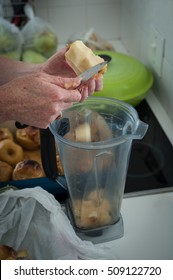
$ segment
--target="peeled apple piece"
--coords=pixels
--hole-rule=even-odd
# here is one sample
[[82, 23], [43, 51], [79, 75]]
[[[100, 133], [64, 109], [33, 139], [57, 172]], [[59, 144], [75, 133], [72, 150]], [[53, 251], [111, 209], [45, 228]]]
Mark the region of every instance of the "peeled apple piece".
[[[69, 65], [74, 71], [77, 75], [79, 75], [83, 72], [92, 67], [104, 61], [104, 59], [99, 56], [94, 54], [92, 50], [85, 45], [81, 40], [78, 40], [71, 44], [70, 44], [69, 48], [65, 54], [65, 56], [66, 60]], [[106, 71], [107, 67], [108, 66], [104, 66], [102, 70], [99, 72], [103, 73]]]
[[27, 257], [27, 251], [23, 250], [17, 251], [12, 248], [12, 247], [5, 245], [0, 245], [0, 260], [12, 260], [23, 259]]
[[89, 125], [89, 124], [84, 123], [84, 124], [79, 125], [76, 129], [75, 132], [76, 141], [83, 142], [90, 142], [91, 140], [91, 129]]

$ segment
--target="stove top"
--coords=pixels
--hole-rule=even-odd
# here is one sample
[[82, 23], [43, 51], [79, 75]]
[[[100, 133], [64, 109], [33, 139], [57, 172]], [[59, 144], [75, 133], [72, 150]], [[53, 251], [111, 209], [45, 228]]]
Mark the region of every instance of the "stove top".
[[147, 102], [145, 100], [137, 106], [135, 108], [139, 114], [139, 118], [150, 125], [145, 136], [141, 141], [133, 140], [131, 153], [125, 188], [125, 193], [129, 193], [150, 190], [154, 190], [164, 188], [173, 187], [173, 147], [156, 118]]

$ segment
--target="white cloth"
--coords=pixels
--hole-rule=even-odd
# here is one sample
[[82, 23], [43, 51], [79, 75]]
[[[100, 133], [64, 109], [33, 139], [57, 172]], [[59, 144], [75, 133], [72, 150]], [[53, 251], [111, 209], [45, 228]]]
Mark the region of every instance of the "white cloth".
[[59, 202], [51, 194], [39, 187], [29, 188], [17, 190], [10, 189], [0, 194], [0, 243], [12, 246], [15, 250], [24, 249], [28, 251], [28, 259], [36, 259], [40, 260], [45, 259], [90, 259], [108, 259], [112, 258], [116, 260], [116, 256], [109, 255], [109, 246], [105, 245], [99, 247], [88, 241], [82, 241], [76, 234], [68, 218], [64, 212]]

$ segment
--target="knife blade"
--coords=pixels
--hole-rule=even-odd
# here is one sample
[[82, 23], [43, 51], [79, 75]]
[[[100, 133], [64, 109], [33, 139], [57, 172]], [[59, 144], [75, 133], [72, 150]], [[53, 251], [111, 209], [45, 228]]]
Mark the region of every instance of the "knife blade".
[[87, 81], [100, 71], [108, 62], [106, 61], [104, 61], [90, 68], [79, 75], [80, 78], [82, 79], [81, 82], [85, 82]]

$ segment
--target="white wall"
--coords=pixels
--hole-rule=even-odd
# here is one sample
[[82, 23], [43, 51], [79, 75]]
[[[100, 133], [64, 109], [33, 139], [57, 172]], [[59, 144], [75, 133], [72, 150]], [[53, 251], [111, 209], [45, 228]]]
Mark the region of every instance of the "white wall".
[[94, 27], [95, 31], [106, 39], [114, 39], [121, 38], [125, 46], [129, 52], [137, 57], [145, 64], [150, 67], [150, 62], [148, 58], [148, 50], [150, 43], [150, 33], [151, 25], [158, 30], [162, 37], [166, 39], [164, 54], [162, 76], [158, 77], [153, 71], [155, 77], [155, 81], [153, 89], [157, 98], [164, 107], [169, 116], [173, 120], [173, 0], [41, 0], [35, 0], [36, 14], [40, 16], [48, 21], [55, 29], [60, 43], [66, 43], [68, 39], [72, 34], [87, 30], [91, 27]]
[[41, 17], [47, 20], [55, 29], [60, 43], [66, 43], [69, 37], [70, 36], [75, 33], [79, 33], [82, 31], [86, 31], [93, 27], [98, 34], [103, 35], [105, 39], [114, 39], [120, 36], [120, 0], [35, 0], [36, 14]]
[[148, 57], [148, 52], [150, 44], [150, 37], [151, 25], [155, 28], [165, 40], [165, 44], [163, 64], [162, 74], [160, 78], [156, 73], [154, 73], [155, 81], [153, 89], [156, 96], [162, 105], [169, 116], [173, 120], [173, 0], [121, 0], [122, 7], [121, 8], [122, 13], [121, 16], [121, 37], [124, 44], [128, 51], [136, 56], [147, 65], [151, 66], [150, 65], [150, 60]]

